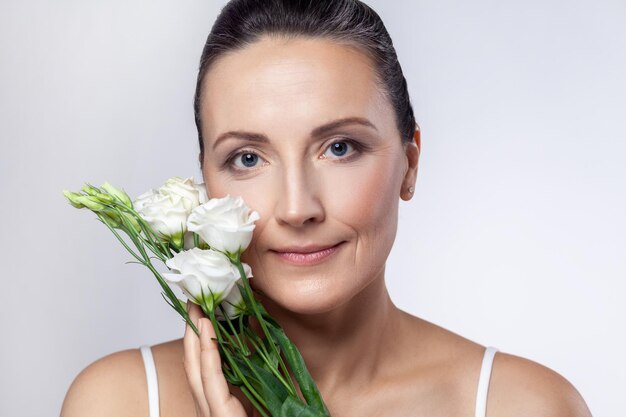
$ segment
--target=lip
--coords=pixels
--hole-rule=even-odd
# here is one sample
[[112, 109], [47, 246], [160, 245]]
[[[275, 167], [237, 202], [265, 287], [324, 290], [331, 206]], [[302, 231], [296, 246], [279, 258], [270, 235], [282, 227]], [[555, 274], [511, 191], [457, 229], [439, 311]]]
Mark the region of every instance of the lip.
[[345, 242], [341, 242], [335, 245], [331, 246], [308, 245], [306, 246], [292, 246], [269, 251], [274, 253], [278, 258], [288, 263], [296, 265], [313, 265], [318, 264], [326, 260], [338, 251], [339, 247]]

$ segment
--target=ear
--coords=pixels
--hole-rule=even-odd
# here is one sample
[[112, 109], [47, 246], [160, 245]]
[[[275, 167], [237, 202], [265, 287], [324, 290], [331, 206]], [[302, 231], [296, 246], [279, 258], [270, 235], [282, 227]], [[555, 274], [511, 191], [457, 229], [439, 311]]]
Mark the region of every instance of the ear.
[[421, 147], [421, 136], [419, 127], [417, 123], [412, 142], [404, 143], [405, 154], [407, 159], [407, 166], [399, 196], [406, 201], [410, 200], [414, 194], [409, 192], [409, 187], [413, 187], [413, 191], [415, 188], [416, 180], [418, 169], [418, 164]]

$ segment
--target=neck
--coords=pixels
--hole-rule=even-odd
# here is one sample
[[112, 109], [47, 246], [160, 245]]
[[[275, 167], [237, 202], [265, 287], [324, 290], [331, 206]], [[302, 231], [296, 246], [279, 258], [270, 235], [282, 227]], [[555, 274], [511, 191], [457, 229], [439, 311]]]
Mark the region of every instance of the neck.
[[296, 314], [282, 308], [268, 299], [262, 300], [264, 306], [283, 328], [288, 336], [296, 345], [300, 351], [312, 376], [322, 391], [331, 392], [337, 386], [345, 386], [349, 382], [355, 384], [373, 380], [376, 372], [383, 369], [382, 361], [389, 356], [401, 313], [392, 302], [385, 286], [384, 272], [370, 284], [346, 304], [326, 313], [311, 315]]

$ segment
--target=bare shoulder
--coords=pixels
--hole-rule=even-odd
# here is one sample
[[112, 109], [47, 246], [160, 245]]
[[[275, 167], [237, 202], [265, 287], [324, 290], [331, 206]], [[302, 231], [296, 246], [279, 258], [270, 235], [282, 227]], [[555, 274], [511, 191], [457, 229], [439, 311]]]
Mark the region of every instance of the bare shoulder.
[[533, 417], [590, 417], [591, 413], [581, 395], [569, 381], [558, 373], [534, 361], [502, 352], [498, 352], [494, 359], [488, 397], [487, 415], [494, 417], [502, 416]]
[[[489, 385], [486, 417], [592, 417], [583, 398], [573, 385], [564, 377], [550, 368], [528, 359], [500, 351], [494, 357]], [[428, 321], [410, 316], [408, 323], [416, 334], [411, 345], [420, 348], [420, 354], [435, 374], [432, 378], [443, 377], [447, 387], [452, 387], [447, 397], [446, 404], [450, 403], [449, 398], [458, 398], [454, 415], [461, 415], [467, 410], [474, 410], [479, 374], [486, 347]], [[426, 371], [420, 370], [421, 375]], [[404, 331], [409, 334], [409, 330]]]
[[95, 361], [80, 372], [71, 385], [64, 400], [61, 412], [61, 417], [71, 417], [130, 416], [147, 415], [148, 411], [147, 398], [147, 385], [142, 357], [139, 349], [129, 349], [110, 354]]

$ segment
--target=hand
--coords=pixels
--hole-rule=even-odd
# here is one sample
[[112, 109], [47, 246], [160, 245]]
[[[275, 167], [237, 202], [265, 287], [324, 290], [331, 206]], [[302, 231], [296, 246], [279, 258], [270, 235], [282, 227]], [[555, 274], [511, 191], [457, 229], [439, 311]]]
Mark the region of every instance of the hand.
[[191, 320], [196, 324], [200, 333], [199, 339], [187, 323], [184, 338], [184, 356], [183, 363], [196, 408], [197, 417], [248, 417], [241, 402], [230, 393], [228, 384], [222, 372], [221, 361], [216, 341], [211, 339], [216, 337], [214, 329], [209, 319], [205, 318], [200, 307], [188, 300], [187, 307]]

